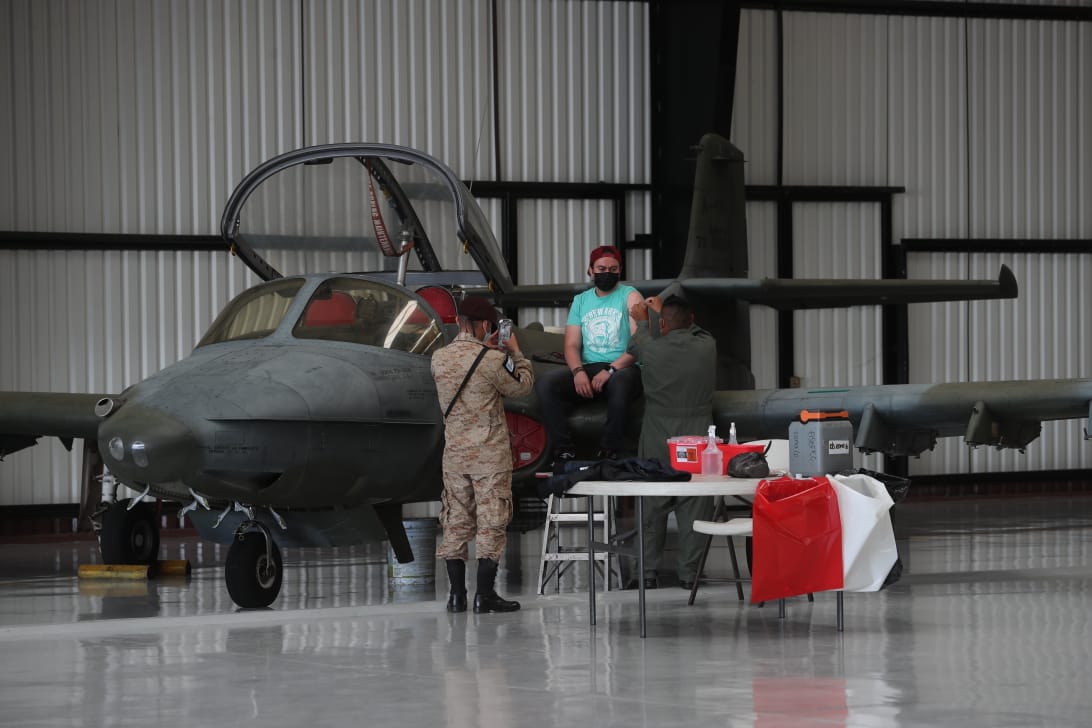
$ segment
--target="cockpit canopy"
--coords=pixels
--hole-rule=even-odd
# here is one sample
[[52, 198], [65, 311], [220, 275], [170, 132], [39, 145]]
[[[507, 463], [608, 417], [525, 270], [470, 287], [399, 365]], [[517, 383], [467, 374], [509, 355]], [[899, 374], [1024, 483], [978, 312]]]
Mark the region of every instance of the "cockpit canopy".
[[285, 318], [306, 282], [305, 278], [289, 278], [270, 282], [245, 291], [226, 306], [199, 343], [198, 347], [229, 341], [264, 338], [284, 327], [291, 338], [346, 342], [426, 355], [443, 345], [442, 323], [435, 311], [424, 305], [405, 288], [370, 279], [346, 276], [326, 279], [314, 289], [301, 311], [289, 325], [285, 323]]
[[428, 155], [410, 148], [381, 144], [332, 144], [301, 149], [281, 155], [257, 167], [237, 186], [227, 204], [221, 222], [221, 233], [242, 259], [265, 281], [287, 274], [334, 272], [396, 273], [404, 250], [409, 272], [472, 271], [474, 285], [488, 285], [499, 293], [512, 287], [507, 265], [485, 216], [465, 186], [449, 168]]

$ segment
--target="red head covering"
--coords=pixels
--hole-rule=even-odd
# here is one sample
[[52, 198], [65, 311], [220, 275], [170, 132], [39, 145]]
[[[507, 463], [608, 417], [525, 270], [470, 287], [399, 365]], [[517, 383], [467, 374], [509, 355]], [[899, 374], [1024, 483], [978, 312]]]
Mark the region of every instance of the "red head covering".
[[593, 267], [598, 259], [605, 257], [611, 257], [618, 261], [621, 267], [622, 261], [622, 255], [616, 247], [608, 245], [603, 245], [596, 248], [591, 252], [589, 262], [589, 267]]

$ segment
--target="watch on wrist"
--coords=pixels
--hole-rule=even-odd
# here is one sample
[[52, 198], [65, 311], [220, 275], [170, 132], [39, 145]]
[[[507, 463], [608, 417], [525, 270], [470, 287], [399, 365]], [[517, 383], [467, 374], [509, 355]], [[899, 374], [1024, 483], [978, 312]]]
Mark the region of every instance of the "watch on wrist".
[[609, 374], [613, 375], [617, 370], [613, 365], [609, 365], [607, 370]]

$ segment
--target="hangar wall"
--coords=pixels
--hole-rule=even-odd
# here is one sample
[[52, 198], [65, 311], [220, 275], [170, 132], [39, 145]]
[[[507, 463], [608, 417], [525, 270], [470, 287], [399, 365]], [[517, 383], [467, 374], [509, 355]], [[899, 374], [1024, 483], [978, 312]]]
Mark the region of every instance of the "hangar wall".
[[[1085, 204], [1092, 185], [1092, 23], [907, 17], [785, 12], [783, 16], [784, 115], [783, 184], [905, 186], [907, 192], [895, 196], [893, 239], [928, 238], [975, 241], [951, 247], [961, 252], [912, 252], [907, 255], [910, 278], [995, 278], [1002, 264], [1011, 266], [1020, 284], [1020, 297], [1014, 301], [910, 305], [910, 382], [1088, 377], [1092, 353], [1089, 289], [1092, 284], [1092, 250], [1052, 252], [1051, 241], [1092, 238], [1092, 210]], [[747, 184], [773, 184], [777, 179], [777, 78], [778, 44], [774, 11], [743, 11], [733, 137], [748, 159]], [[882, 350], [874, 312], [840, 310], [795, 313], [796, 372], [805, 387], [880, 382]], [[797, 276], [878, 276], [880, 252], [876, 205], [797, 203], [793, 211], [794, 266]], [[1081, 437], [1085, 422], [1048, 423], [1026, 454], [967, 449], [958, 438], [941, 439], [936, 450], [910, 462], [913, 475], [1092, 468], [1092, 451]], [[996, 240], [1028, 240], [1019, 253], [1000, 253], [994, 249]]]
[[[134, 3], [128, 0], [0, 0], [0, 230], [214, 236], [227, 195], [247, 171], [271, 156], [305, 145], [351, 140], [388, 142], [420, 147], [448, 163], [465, 179], [646, 182], [648, 178], [647, 8], [643, 2], [553, 2], [506, 0], [497, 3], [497, 46], [494, 54], [492, 0], [367, 0], [363, 2], [304, 0]], [[114, 392], [187, 355], [220, 307], [256, 279], [226, 253], [163, 251], [66, 251], [25, 249], [0, 252], [0, 390]], [[583, 276], [585, 251], [612, 233], [612, 217], [600, 202], [528, 202], [521, 213], [520, 260], [531, 262], [520, 271], [520, 280], [564, 281]], [[0, 464], [0, 506], [77, 502], [80, 460], [48, 438]], [[628, 200], [625, 240], [649, 229], [644, 194]], [[632, 275], [647, 276], [650, 256], [637, 250], [626, 260]], [[486, 199], [482, 205], [500, 233], [498, 204]]]
[[[360, 138], [419, 146], [446, 161], [464, 178], [540, 181], [648, 182], [648, 12], [644, 2], [500, 0], [494, 55], [491, 0], [411, 0], [134, 3], [126, 0], [0, 0], [0, 185], [0, 230], [194, 235], [215, 234], [222, 203], [244, 173], [269, 156], [306, 144]], [[777, 14], [768, 10], [744, 10], [741, 25], [733, 139], [746, 155], [748, 184], [793, 184], [906, 185], [896, 198], [894, 238], [1092, 238], [1092, 212], [1081, 204], [1092, 186], [1092, 26], [1076, 22], [968, 20], [786, 12], [782, 14], [785, 124], [778, 137]], [[112, 392], [184, 356], [220, 306], [254, 279], [224, 253], [165, 251], [62, 251], [0, 249], [0, 389]], [[994, 278], [1002, 261], [1014, 268], [1022, 289], [1018, 302], [911, 306], [911, 381], [1087, 376], [1090, 254], [970, 252], [912, 253], [910, 276]], [[549, 282], [581, 277], [584, 249], [610, 233], [610, 212], [598, 201], [526, 201], [520, 209], [520, 281]], [[874, 275], [880, 255], [875, 205], [800, 204], [793, 210], [794, 257], [797, 275]], [[797, 373], [805, 384], [878, 382], [880, 352], [874, 312], [836, 311], [796, 315]], [[915, 473], [1088, 468], [1092, 459], [1077, 422], [1048, 427], [1026, 456], [975, 452], [949, 440], [913, 464]], [[78, 461], [53, 442], [11, 456], [0, 468], [0, 505], [75, 502]], [[776, 222], [770, 203], [748, 203], [752, 276], [774, 275]], [[774, 369], [776, 316], [753, 310], [754, 366], [761, 387]], [[648, 199], [637, 193], [628, 202], [626, 240], [649, 229]], [[627, 262], [634, 277], [648, 271], [648, 256], [638, 250]], [[527, 312], [555, 324], [560, 312]], [[486, 202], [494, 223], [500, 207]]]

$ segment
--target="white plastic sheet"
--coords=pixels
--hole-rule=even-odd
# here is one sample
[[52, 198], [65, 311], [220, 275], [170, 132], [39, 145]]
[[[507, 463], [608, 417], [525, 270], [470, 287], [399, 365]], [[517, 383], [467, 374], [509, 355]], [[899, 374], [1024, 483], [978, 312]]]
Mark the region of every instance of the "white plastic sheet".
[[831, 475], [827, 476], [837, 496], [842, 526], [842, 553], [845, 578], [844, 591], [878, 591], [898, 558], [890, 516], [893, 501], [882, 482], [865, 474], [846, 475]]

